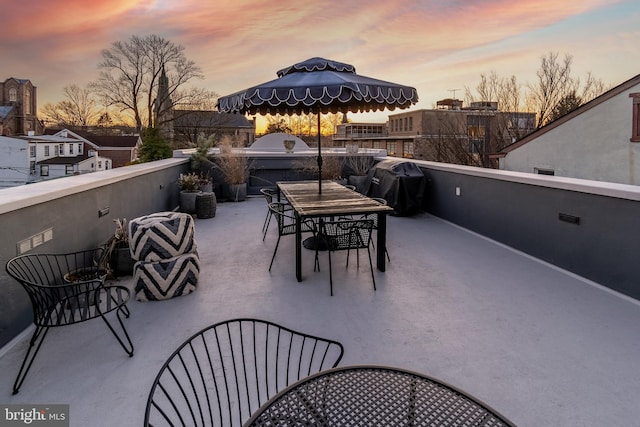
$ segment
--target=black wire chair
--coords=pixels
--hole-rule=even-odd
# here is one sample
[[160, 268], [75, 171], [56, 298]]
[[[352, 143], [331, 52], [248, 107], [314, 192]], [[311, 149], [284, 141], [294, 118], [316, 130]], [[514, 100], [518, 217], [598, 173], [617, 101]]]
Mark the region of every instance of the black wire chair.
[[[99, 268], [102, 252], [99, 248], [66, 254], [36, 254], [17, 256], [6, 263], [6, 272], [21, 284], [28, 294], [32, 305], [33, 313], [33, 321], [36, 327], [13, 387], [13, 394], [18, 393], [47, 334], [49, 328], [71, 325], [101, 317], [128, 355], [133, 356], [133, 345], [123, 323], [121, 316], [129, 317], [129, 311], [126, 305], [130, 295], [129, 290], [124, 286], [105, 285], [106, 271]], [[105, 315], [112, 311], [116, 312], [123, 337], [113, 327]]]
[[343, 346], [338, 342], [294, 331], [271, 322], [254, 319], [233, 319], [212, 325], [193, 335], [177, 348], [164, 364], [153, 382], [147, 402], [144, 426], [240, 426], [265, 402], [279, 391], [296, 381], [317, 372], [337, 366], [343, 355]]
[[[369, 219], [373, 221], [373, 230], [377, 231], [379, 227], [378, 222], [378, 214], [372, 213], [374, 214], [366, 214], [361, 217], [363, 219]], [[387, 199], [381, 198], [372, 197], [372, 199], [386, 206], [388, 204], [386, 200]], [[391, 262], [387, 247], [385, 247], [385, 254], [387, 258], [388, 262]], [[371, 241], [372, 246], [375, 250], [374, 238]]]
[[[341, 219], [336, 221], [323, 222], [321, 231], [319, 234], [320, 238], [324, 239], [328, 250], [330, 277], [330, 291], [333, 296], [332, 266], [331, 253], [336, 251], [347, 250], [347, 257], [346, 266], [348, 269], [350, 251], [355, 249], [357, 253], [357, 265], [359, 268], [359, 249], [367, 249], [374, 291], [376, 287], [370, 248], [373, 220], [367, 219], [360, 219], [356, 220], [348, 219]], [[316, 250], [316, 259], [319, 253]]]
[[[259, 190], [265, 198], [267, 206], [275, 201], [277, 202], [277, 192], [275, 189], [267, 188], [263, 188]], [[272, 216], [272, 211], [269, 209], [267, 209], [267, 214], [264, 221], [262, 229], [263, 237], [264, 242], [269, 227]], [[292, 207], [287, 203], [282, 202], [284, 206], [284, 210], [292, 210]]]
[[[259, 191], [265, 198], [268, 207], [269, 204], [273, 203], [274, 199], [276, 196], [276, 190], [268, 188], [263, 188]], [[271, 209], [267, 209], [267, 214], [264, 221], [262, 229], [263, 237], [264, 242], [270, 222], [272, 215]]]
[[[271, 213], [276, 219], [278, 227], [278, 237], [271, 261], [269, 270], [270, 272], [276, 255], [281, 236], [294, 235], [296, 231], [296, 219], [292, 212], [290, 205], [278, 202], [274, 202], [268, 205]], [[305, 220], [300, 224], [302, 233], [312, 232], [315, 238], [317, 232], [317, 228], [315, 223], [311, 220]], [[318, 266], [318, 257], [316, 251], [316, 255], [314, 269]]]

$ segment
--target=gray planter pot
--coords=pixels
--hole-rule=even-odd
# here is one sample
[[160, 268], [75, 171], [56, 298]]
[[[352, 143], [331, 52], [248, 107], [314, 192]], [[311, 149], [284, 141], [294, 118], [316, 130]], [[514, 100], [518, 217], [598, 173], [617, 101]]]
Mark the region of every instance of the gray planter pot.
[[237, 202], [245, 200], [247, 195], [247, 186], [246, 182], [241, 184], [231, 184], [227, 187], [229, 187], [229, 200]]
[[180, 191], [180, 208], [181, 212], [186, 213], [192, 214], [196, 212], [196, 196], [201, 192], [192, 192]]
[[133, 275], [133, 269], [135, 262], [132, 257], [130, 251], [129, 246], [124, 246], [122, 247], [118, 247], [114, 249], [111, 260], [113, 269], [117, 276], [129, 275]]

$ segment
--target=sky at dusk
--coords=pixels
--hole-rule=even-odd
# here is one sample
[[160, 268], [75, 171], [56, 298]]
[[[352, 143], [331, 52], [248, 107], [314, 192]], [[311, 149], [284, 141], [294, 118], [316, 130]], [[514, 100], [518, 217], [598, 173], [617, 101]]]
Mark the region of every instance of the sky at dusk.
[[[316, 56], [353, 64], [359, 74], [416, 87], [421, 101], [412, 109], [435, 107], [436, 100], [453, 97], [464, 98], [464, 87], [474, 88], [480, 80], [480, 74], [494, 71], [501, 77], [516, 76], [520, 83], [533, 82], [542, 56], [549, 52], [573, 55], [573, 75], [585, 79], [588, 71], [611, 87], [640, 74], [640, 3], [636, 0], [520, 0], [357, 0], [351, 1], [197, 0], [0, 0], [0, 81], [10, 77], [29, 79], [38, 89], [38, 105], [63, 100], [63, 87], [73, 84], [82, 86], [97, 78], [100, 51], [115, 41], [125, 41], [132, 35], [156, 34], [184, 47], [186, 56], [201, 68], [205, 79], [192, 81], [193, 85], [224, 95], [276, 78], [277, 70]], [[355, 121], [385, 121], [390, 112], [349, 115]]]

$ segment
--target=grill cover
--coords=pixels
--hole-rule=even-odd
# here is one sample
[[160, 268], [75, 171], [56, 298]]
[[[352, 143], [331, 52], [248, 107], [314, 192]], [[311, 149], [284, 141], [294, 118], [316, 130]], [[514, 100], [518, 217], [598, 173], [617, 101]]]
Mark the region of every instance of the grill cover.
[[415, 163], [399, 160], [384, 160], [375, 165], [369, 172], [367, 179], [368, 188], [366, 194], [368, 197], [375, 197], [384, 198], [387, 202], [394, 210], [394, 215], [406, 216], [415, 214], [421, 210], [424, 191], [425, 191], [426, 180], [422, 172]]

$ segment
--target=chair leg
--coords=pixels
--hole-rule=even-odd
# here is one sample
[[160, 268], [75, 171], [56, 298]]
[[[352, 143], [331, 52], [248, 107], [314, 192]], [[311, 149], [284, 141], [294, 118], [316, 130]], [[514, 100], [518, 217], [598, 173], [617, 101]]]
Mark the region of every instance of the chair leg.
[[320, 271], [319, 260], [319, 243], [316, 244], [314, 263], [314, 272], [318, 272]]
[[333, 291], [332, 272], [332, 267], [331, 254], [331, 250], [329, 249], [327, 250], [328, 254], [329, 261], [330, 279], [330, 295], [333, 296]]
[[[116, 315], [122, 331], [126, 340], [126, 344], [99, 308], [98, 304], [98, 312], [101, 317], [127, 354], [132, 357], [134, 352], [134, 348], [131, 340], [122, 320], [122, 313], [127, 318], [129, 317], [130, 313], [126, 304], [122, 304], [116, 311]], [[111, 301], [115, 304], [119, 304], [120, 298], [116, 299], [111, 293], [112, 289], [107, 292]], [[120, 291], [115, 289], [112, 291], [118, 292]]]
[[272, 257], [269, 269], [270, 272], [276, 255], [280, 239], [281, 236], [279, 234], [276, 244]]
[[13, 387], [13, 395], [17, 394], [29, 371], [34, 360], [49, 329], [48, 327], [36, 326], [36, 329], [30, 341], [29, 346], [24, 359], [20, 368]]
[[368, 255], [370, 266], [371, 274], [373, 283], [374, 291], [376, 290], [376, 287], [374, 273], [372, 261], [371, 254], [369, 247], [367, 247]]
[[[391, 262], [389, 254], [387, 249], [385, 246], [385, 252], [387, 259], [388, 262]], [[374, 249], [375, 249], [375, 246], [374, 239], [371, 239], [371, 244]]]
[[264, 221], [262, 232], [263, 230], [263, 241], [264, 241], [269, 227], [272, 214], [271, 211], [269, 211], [266, 218], [265, 219], [265, 223]]

